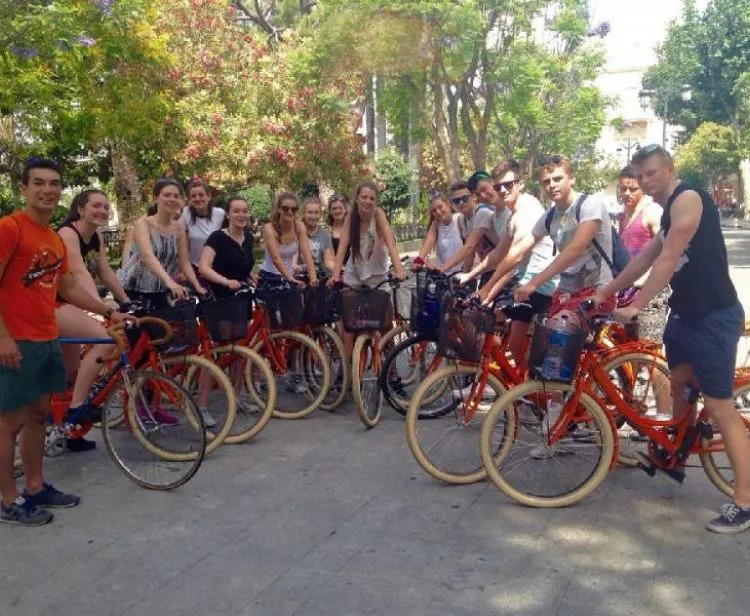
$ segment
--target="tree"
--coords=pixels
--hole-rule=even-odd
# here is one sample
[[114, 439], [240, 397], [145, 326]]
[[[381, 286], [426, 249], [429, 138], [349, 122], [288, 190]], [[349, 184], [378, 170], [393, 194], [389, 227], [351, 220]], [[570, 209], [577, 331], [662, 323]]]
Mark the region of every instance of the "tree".
[[374, 159], [375, 171], [375, 180], [380, 189], [379, 198], [379, 204], [386, 212], [390, 218], [400, 209], [409, 204], [411, 193], [412, 171], [398, 152], [388, 148], [377, 152]]
[[714, 188], [720, 180], [736, 172], [740, 162], [740, 153], [735, 132], [729, 127], [710, 122], [701, 123], [687, 142], [679, 148], [675, 161], [676, 172], [681, 178], [697, 177], [710, 189]]
[[[750, 5], [743, 0], [711, 0], [702, 14], [697, 10], [694, 0], [685, 0], [682, 20], [671, 25], [664, 43], [657, 50], [658, 62], [647, 71], [643, 81], [643, 86], [656, 92], [651, 102], [658, 117], [663, 117], [666, 96], [667, 121], [685, 127], [687, 137], [691, 136], [703, 122], [711, 122], [729, 127], [732, 131], [738, 148], [745, 210], [750, 209]], [[679, 95], [683, 84], [690, 86], [692, 94], [690, 102], [683, 101]]]

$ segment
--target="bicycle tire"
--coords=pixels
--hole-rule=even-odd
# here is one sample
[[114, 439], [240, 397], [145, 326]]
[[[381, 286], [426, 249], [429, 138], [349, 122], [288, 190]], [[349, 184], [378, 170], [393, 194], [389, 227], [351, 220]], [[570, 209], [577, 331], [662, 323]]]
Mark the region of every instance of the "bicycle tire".
[[[450, 484], [463, 485], [475, 483], [484, 479], [486, 473], [476, 446], [479, 433], [479, 423], [485, 413], [480, 407], [485, 393], [477, 390], [468, 402], [474, 406], [469, 423], [465, 421], [466, 408], [461, 406], [463, 398], [453, 393], [463, 389], [464, 378], [477, 374], [477, 367], [453, 364], [442, 368], [427, 377], [418, 387], [409, 406], [406, 417], [406, 434], [410, 450], [420, 467], [437, 480]], [[423, 415], [420, 410], [423, 398], [430, 395], [434, 387], [444, 380], [452, 403], [443, 415]], [[503, 395], [506, 387], [493, 374], [487, 374], [487, 385], [498, 395]], [[504, 456], [507, 442], [511, 441], [514, 426], [512, 417], [508, 427], [508, 433], [497, 450], [498, 459]], [[454, 451], [460, 454], [461, 460], [447, 460], [440, 452], [449, 450], [442, 445], [459, 444], [451, 449], [448, 455], [455, 459]], [[440, 432], [440, 426], [447, 426], [444, 435]], [[478, 401], [475, 396], [481, 396]]]
[[[399, 387], [414, 386], [419, 376], [420, 367], [431, 368], [424, 366], [424, 353], [420, 357], [420, 364], [413, 367], [409, 375], [405, 380], [398, 372], [398, 360], [406, 352], [408, 365], [413, 366], [407, 352], [415, 345], [424, 344], [437, 344], [434, 340], [427, 336], [421, 335], [414, 335], [400, 341], [394, 348], [392, 352], [388, 353], [383, 360], [382, 367], [379, 377], [379, 384], [383, 392], [385, 399], [394, 410], [405, 417], [407, 412], [410, 401], [413, 396], [406, 397], [402, 396], [395, 389], [393, 384], [397, 382]], [[438, 386], [433, 393], [432, 402], [445, 391]], [[443, 412], [448, 412], [451, 408], [446, 408]], [[436, 365], [438, 370], [440, 366], [441, 362]], [[408, 395], [405, 389], [404, 393]], [[426, 368], [423, 373], [427, 372]]]
[[[189, 391], [175, 379], [161, 372], [134, 371], [113, 387], [103, 405], [102, 434], [106, 450], [117, 468], [131, 480], [144, 488], [163, 491], [174, 489], [184, 484], [194, 476], [202, 464], [205, 457], [207, 446], [207, 438], [204, 424], [198, 408]], [[173, 447], [168, 450], [156, 443], [152, 431], [150, 435], [146, 430], [147, 416], [139, 416], [139, 401], [153, 396], [153, 381], [162, 381], [162, 387], [166, 386], [173, 395], [179, 395], [179, 408], [189, 420], [183, 421], [183, 427], [189, 427], [189, 452], [176, 452]], [[134, 470], [125, 460], [119, 445], [115, 445], [115, 432], [124, 436], [124, 442], [129, 445], [135, 442], [138, 453], [146, 452], [158, 458], [160, 467], [182, 471], [168, 483], [156, 483], [145, 478]], [[125, 421], [109, 422], [107, 410], [112, 400], [118, 396], [124, 396]], [[140, 391], [147, 382], [151, 386], [151, 395]], [[121, 416], [118, 410], [117, 420]]]
[[[700, 460], [705, 473], [716, 488], [728, 497], [733, 498], [734, 494], [734, 490], [733, 479], [730, 479], [722, 473], [717, 462], [715, 452], [708, 451], [704, 451], [699, 454]], [[743, 397], [750, 397], [750, 382], [745, 382], [736, 387], [732, 395], [736, 407], [737, 405], [737, 399]], [[748, 400], [748, 408], [743, 411], [738, 409], [741, 416], [745, 419], [747, 428], [750, 418], [750, 400]], [[701, 442], [702, 449], [708, 449], [711, 445], [711, 441], [703, 436]], [[715, 436], [721, 436], [717, 428], [714, 427]], [[748, 427], [748, 436], [750, 439], [750, 427]]]
[[[250, 409], [248, 403], [237, 398], [235, 418], [224, 443], [229, 444], [237, 444], [246, 442], [258, 434], [268, 423], [272, 416], [276, 398], [276, 387], [273, 374], [266, 360], [253, 350], [246, 347], [234, 345], [229, 345], [212, 349], [212, 354], [218, 367], [222, 366], [221, 357], [234, 354], [244, 359], [244, 366], [241, 373], [243, 381], [239, 386], [244, 388], [253, 399], [253, 405], [259, 409], [257, 413]], [[267, 394], [264, 400], [260, 401], [251, 393], [257, 389], [259, 380], [264, 381]], [[230, 380], [236, 396], [239, 391], [238, 384]]]
[[165, 357], [161, 360], [166, 368], [182, 364], [186, 366], [182, 382], [189, 391], [198, 391], [200, 370], [205, 371], [213, 380], [226, 398], [226, 412], [222, 415], [223, 421], [220, 426], [215, 427], [207, 431], [208, 444], [206, 453], [211, 453], [223, 443], [229, 434], [236, 417], [236, 395], [231, 382], [221, 369], [212, 361], [200, 355], [186, 355], [182, 356]]
[[[351, 381], [351, 365], [346, 359], [345, 346], [340, 336], [332, 327], [326, 326], [312, 328], [313, 338], [327, 353], [329, 360], [329, 366], [333, 367], [335, 358], [339, 357], [336, 361], [336, 370], [331, 371], [329, 390], [320, 406], [321, 409], [329, 412], [334, 411], [343, 403]], [[325, 338], [328, 341], [321, 344], [321, 338]], [[306, 371], [311, 371], [311, 367], [306, 367]], [[335, 355], [330, 354], [333, 350]]]
[[[327, 393], [330, 383], [330, 370], [322, 349], [309, 337], [299, 332], [290, 330], [282, 330], [270, 334], [268, 339], [269, 343], [281, 339], [292, 340], [305, 349], [305, 353], [315, 358], [320, 365], [321, 375], [318, 385], [319, 389], [314, 396], [307, 396], [308, 404], [300, 410], [290, 411], [280, 407], [280, 387], [276, 386], [276, 403], [273, 413], [274, 417], [282, 419], [299, 419], [307, 416], [319, 408]], [[268, 361], [271, 369], [275, 376], [279, 376], [275, 360], [268, 355], [275, 350], [266, 348], [266, 341], [261, 339], [252, 348]], [[304, 379], [303, 368], [304, 359], [298, 350], [293, 359], [298, 366], [300, 378]]]
[[[373, 367], [374, 356], [373, 351], [373, 337], [369, 334], [362, 334], [357, 337], [352, 351], [352, 390], [355, 408], [358, 416], [363, 425], [369, 429], [374, 428], [379, 422], [382, 415], [383, 394], [378, 382], [378, 376]], [[368, 389], [375, 392], [375, 399], [372, 410], [363, 389]]]
[[[518, 503], [531, 507], [542, 508], [564, 507], [577, 503], [596, 489], [606, 477], [613, 463], [615, 454], [615, 428], [611, 418], [589, 394], [582, 393], [576, 413], [583, 407], [591, 419], [585, 422], [593, 424], [600, 432], [600, 453], [587, 477], [560, 495], [548, 496], [518, 488], [507, 478], [508, 474], [521, 468], [512, 449], [518, 443], [521, 430], [533, 432], [535, 418], [541, 429], [542, 440], [546, 440], [543, 429], [544, 421], [531, 413], [531, 419], [520, 419], [516, 403], [527, 405], [536, 397], [556, 392], [563, 395], [573, 391], [573, 386], [568, 384], [536, 381], [528, 381], [509, 390], [494, 403], [483, 424], [480, 437], [480, 451], [485, 469], [490, 480], [507, 496]], [[494, 426], [500, 417], [506, 418], [511, 415], [516, 416], [516, 427], [511, 447], [498, 465], [492, 454], [491, 439]], [[539, 458], [530, 451], [529, 459], [543, 462], [564, 456], [568, 461], [574, 445], [566, 452], [555, 452], [554, 448], [560, 441], [547, 449], [553, 453]], [[545, 466], [540, 474], [546, 484], [558, 487], [562, 482]], [[519, 479], [530, 477], [529, 471], [519, 471]], [[579, 426], [585, 421], [581, 417], [574, 425]], [[497, 467], [507, 465], [507, 473]], [[579, 448], [589, 443], [581, 442]], [[592, 436], [589, 442], [598, 440]], [[573, 465], [565, 464], [566, 470]]]

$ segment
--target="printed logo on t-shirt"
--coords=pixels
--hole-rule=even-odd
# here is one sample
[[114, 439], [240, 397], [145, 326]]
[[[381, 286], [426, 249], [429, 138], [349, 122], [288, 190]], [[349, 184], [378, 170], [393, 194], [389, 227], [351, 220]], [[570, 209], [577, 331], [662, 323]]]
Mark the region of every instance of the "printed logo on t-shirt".
[[30, 266], [22, 278], [22, 282], [25, 287], [29, 287], [35, 283], [45, 288], [54, 288], [58, 274], [62, 267], [63, 260], [54, 249], [48, 246], [41, 246], [37, 251], [33, 258]]

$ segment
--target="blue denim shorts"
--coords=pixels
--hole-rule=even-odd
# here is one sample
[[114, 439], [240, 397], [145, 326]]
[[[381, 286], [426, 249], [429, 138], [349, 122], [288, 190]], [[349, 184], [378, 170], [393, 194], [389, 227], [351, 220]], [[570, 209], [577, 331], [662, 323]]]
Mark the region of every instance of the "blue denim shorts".
[[734, 375], [738, 342], [744, 328], [744, 311], [740, 303], [728, 307], [713, 311], [697, 319], [686, 319], [674, 314], [670, 315], [664, 333], [664, 341], [668, 363], [671, 369], [681, 365], [689, 364], [702, 392], [707, 396], [718, 399], [728, 399], [732, 397]]

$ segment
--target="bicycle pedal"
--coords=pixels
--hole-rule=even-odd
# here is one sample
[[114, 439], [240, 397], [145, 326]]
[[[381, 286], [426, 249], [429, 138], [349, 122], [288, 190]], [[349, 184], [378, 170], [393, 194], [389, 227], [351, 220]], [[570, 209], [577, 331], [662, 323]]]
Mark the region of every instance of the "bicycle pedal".
[[638, 460], [637, 466], [651, 477], [654, 477], [656, 474], [656, 467], [650, 459], [646, 455], [641, 452], [636, 452], [635, 456]]
[[704, 421], [699, 421], [696, 425], [697, 430], [700, 437], [707, 440], [711, 440], [714, 435], [713, 425], [711, 423]]

